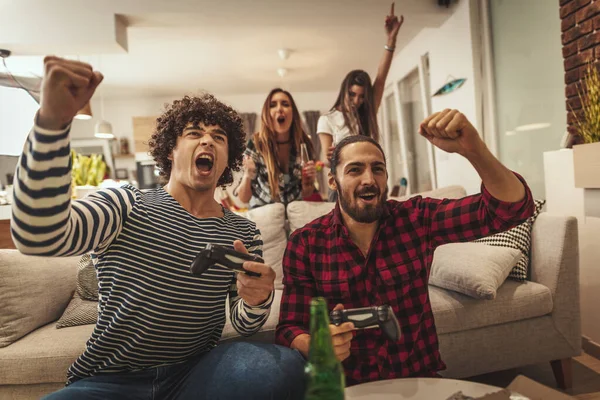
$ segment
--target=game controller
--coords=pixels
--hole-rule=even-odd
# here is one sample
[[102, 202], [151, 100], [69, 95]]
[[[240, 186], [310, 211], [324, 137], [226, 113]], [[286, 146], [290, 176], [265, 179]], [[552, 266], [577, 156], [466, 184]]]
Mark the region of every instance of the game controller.
[[398, 341], [401, 336], [401, 330], [397, 319], [391, 307], [387, 305], [375, 306], [363, 308], [338, 310], [331, 311], [330, 316], [331, 323], [338, 326], [345, 322], [352, 322], [356, 328], [360, 329], [375, 328], [380, 328], [390, 341]]
[[194, 275], [198, 276], [203, 274], [207, 269], [213, 265], [217, 265], [225, 267], [239, 273], [244, 273], [249, 276], [258, 277], [262, 275], [257, 272], [245, 270], [242, 266], [244, 262], [249, 261], [261, 263], [264, 263], [263, 259], [256, 255], [242, 253], [230, 248], [214, 244], [208, 244], [205, 248], [198, 253], [190, 267], [190, 272]]

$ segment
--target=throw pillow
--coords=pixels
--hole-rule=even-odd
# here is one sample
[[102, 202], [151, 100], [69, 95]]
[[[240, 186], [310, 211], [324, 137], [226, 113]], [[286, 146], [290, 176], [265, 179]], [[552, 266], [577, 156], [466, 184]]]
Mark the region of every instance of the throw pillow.
[[440, 246], [435, 250], [430, 274], [429, 283], [442, 288], [455, 291], [479, 299], [494, 299], [498, 288], [502, 285], [513, 267], [522, 256], [520, 251], [513, 248], [495, 247], [480, 243], [453, 243]]
[[90, 254], [86, 254], [81, 257], [78, 265], [77, 282], [77, 292], [82, 299], [93, 301], [98, 301], [98, 282], [96, 273]]
[[483, 243], [491, 246], [504, 247], [516, 249], [522, 253], [522, 257], [513, 268], [508, 277], [518, 281], [525, 281], [528, 276], [528, 268], [530, 260], [531, 237], [531, 233], [534, 222], [545, 204], [545, 200], [535, 200], [534, 213], [528, 220], [517, 226], [509, 230], [502, 232], [480, 239], [473, 241], [476, 243]]
[[243, 216], [256, 223], [258, 229], [260, 230], [263, 242], [263, 256], [265, 263], [271, 267], [276, 272], [275, 289], [283, 289], [282, 278], [282, 263], [283, 257], [287, 243], [287, 237], [285, 227], [285, 206], [280, 203], [275, 203], [256, 208], [245, 212], [236, 213]]
[[56, 327], [58, 329], [68, 327], [90, 324], [94, 324], [97, 322], [98, 312], [98, 301], [93, 301], [85, 300], [75, 294], [61, 317], [57, 322]]
[[90, 255], [86, 254], [81, 257], [78, 265], [76, 290], [70, 302], [60, 318], [57, 322], [56, 327], [57, 329], [74, 326], [89, 324], [95, 324], [98, 316], [98, 282], [94, 266]]
[[18, 250], [0, 249], [0, 348], [10, 345], [34, 330], [59, 318], [72, 297], [76, 282], [76, 273], [78, 257], [43, 257], [22, 255]]

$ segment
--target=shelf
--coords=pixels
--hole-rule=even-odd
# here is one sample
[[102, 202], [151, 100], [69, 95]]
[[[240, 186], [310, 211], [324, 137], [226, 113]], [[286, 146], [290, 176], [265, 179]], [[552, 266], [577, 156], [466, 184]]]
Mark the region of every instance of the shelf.
[[600, 142], [595, 143], [578, 145], [573, 146], [574, 173], [575, 179], [575, 187], [587, 189], [600, 189]]
[[112, 156], [116, 159], [120, 159], [133, 158], [136, 156], [133, 154], [120, 154]]

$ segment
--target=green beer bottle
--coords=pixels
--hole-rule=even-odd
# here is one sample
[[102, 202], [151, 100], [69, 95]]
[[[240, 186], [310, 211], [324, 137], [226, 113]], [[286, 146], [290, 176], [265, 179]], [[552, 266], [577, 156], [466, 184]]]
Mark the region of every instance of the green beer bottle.
[[309, 358], [305, 370], [308, 382], [305, 400], [344, 400], [344, 393], [345, 383], [344, 372], [341, 364], [337, 359], [334, 353], [331, 334], [329, 328], [329, 319], [326, 301], [321, 297], [311, 299], [310, 320], [310, 341]]

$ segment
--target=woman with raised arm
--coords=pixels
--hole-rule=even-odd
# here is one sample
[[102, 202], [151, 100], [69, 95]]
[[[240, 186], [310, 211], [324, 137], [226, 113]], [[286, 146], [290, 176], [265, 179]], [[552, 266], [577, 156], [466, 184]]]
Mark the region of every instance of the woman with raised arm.
[[398, 32], [404, 21], [403, 16], [397, 17], [394, 13], [394, 3], [392, 3], [390, 13], [385, 20], [385, 28], [387, 39], [375, 79], [372, 84], [369, 74], [362, 70], [354, 70], [348, 73], [342, 82], [336, 102], [329, 112], [319, 118], [317, 130], [321, 143], [321, 147], [324, 153], [323, 160], [327, 166], [334, 148], [344, 137], [355, 134], [360, 134], [372, 137], [379, 142], [379, 133], [376, 116], [383, 96], [385, 82], [391, 65], [395, 49]]

